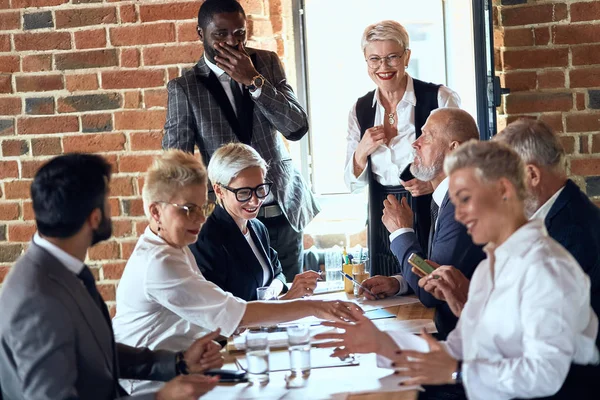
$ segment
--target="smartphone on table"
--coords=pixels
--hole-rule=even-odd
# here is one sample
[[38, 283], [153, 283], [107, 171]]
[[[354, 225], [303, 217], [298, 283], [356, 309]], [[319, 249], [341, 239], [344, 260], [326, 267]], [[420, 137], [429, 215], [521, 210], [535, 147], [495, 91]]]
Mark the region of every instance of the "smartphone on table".
[[421, 272], [425, 275], [429, 275], [431, 273], [436, 269], [429, 264], [425, 261], [425, 260], [415, 253], [413, 253], [409, 256], [408, 260], [409, 264]]

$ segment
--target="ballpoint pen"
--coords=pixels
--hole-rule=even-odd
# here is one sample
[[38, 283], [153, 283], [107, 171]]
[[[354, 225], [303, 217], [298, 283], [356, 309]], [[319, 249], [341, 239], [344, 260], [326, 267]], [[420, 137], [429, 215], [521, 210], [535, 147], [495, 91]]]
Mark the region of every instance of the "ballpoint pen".
[[356, 285], [361, 288], [372, 296], [376, 299], [378, 298], [375, 294], [365, 287], [356, 281], [353, 277], [348, 274], [343, 272], [344, 271], [339, 271], [343, 276], [349, 280], [355, 285]]

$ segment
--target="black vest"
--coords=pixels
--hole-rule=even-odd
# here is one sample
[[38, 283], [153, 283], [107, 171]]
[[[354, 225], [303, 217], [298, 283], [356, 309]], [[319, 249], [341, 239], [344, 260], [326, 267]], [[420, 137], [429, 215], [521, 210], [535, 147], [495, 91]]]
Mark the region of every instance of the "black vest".
[[[403, 191], [403, 187], [385, 187], [379, 184], [375, 179], [371, 169], [371, 160], [369, 155], [367, 166], [367, 173], [369, 188], [369, 217], [368, 234], [369, 256], [371, 260], [371, 274], [390, 275], [398, 272], [395, 258], [389, 249], [389, 242], [387, 237], [383, 237], [386, 231], [381, 221], [382, 209], [382, 193], [394, 193], [394, 189]], [[413, 78], [414, 93], [416, 98], [415, 115], [415, 131], [417, 139], [421, 134], [421, 130], [431, 112], [438, 107], [437, 95], [440, 85], [424, 82]], [[428, 244], [430, 221], [430, 212], [431, 194], [411, 199], [411, 207], [414, 213], [414, 225], [416, 234], [422, 249], [427, 250]], [[361, 139], [367, 129], [373, 127], [376, 111], [373, 101], [375, 92], [374, 90], [357, 100], [356, 107], [356, 113], [359, 126]], [[376, 257], [383, 252], [389, 256]]]

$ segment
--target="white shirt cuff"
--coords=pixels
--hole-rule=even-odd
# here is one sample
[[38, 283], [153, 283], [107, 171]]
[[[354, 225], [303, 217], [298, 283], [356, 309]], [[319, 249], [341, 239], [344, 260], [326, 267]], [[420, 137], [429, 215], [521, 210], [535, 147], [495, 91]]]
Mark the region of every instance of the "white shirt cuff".
[[399, 290], [395, 295], [395, 296], [402, 295], [408, 292], [408, 286], [407, 282], [403, 276], [401, 275], [393, 275], [395, 276], [391, 276], [396, 279], [399, 283]]
[[258, 88], [254, 91], [250, 91], [252, 98], [256, 99], [260, 96], [262, 92], [262, 88]]
[[[412, 334], [406, 333], [402, 331], [386, 331], [386, 332], [398, 346], [402, 350], [413, 350], [425, 353], [429, 353], [429, 346], [425, 340], [419, 336]], [[377, 366], [381, 368], [385, 368], [392, 369], [391, 365], [392, 361], [385, 356], [377, 355]]]
[[414, 229], [410, 228], [400, 228], [390, 234], [389, 237], [390, 243], [394, 241], [397, 237], [403, 234], [411, 232], [412, 233], [414, 233]]

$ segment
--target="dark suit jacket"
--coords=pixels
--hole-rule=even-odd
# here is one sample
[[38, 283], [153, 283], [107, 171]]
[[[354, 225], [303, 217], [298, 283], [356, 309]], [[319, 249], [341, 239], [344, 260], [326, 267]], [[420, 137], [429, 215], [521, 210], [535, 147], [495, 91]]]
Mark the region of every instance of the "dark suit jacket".
[[[43, 248], [31, 243], [30, 247], [11, 269], [0, 293], [0, 309], [2, 313], [0, 320], [0, 380], [4, 399], [72, 400], [76, 399], [103, 400], [113, 399], [127, 394], [118, 384], [117, 377], [153, 380], [171, 380], [175, 375], [175, 354], [167, 351], [153, 352], [147, 349], [137, 349], [119, 344], [115, 345], [111, 327], [79, 278]], [[131, 396], [136, 399], [154, 399], [154, 394]], [[115, 350], [117, 362], [115, 366]]]
[[[457, 268], [470, 280], [476, 267], [486, 257], [481, 247], [474, 244], [463, 225], [454, 219], [455, 207], [449, 200], [447, 192], [439, 209], [437, 225], [432, 241], [429, 259], [441, 265], [451, 265]], [[425, 253], [421, 247], [414, 233], [410, 232], [396, 237], [391, 244], [391, 250], [398, 259], [401, 267], [401, 274], [407, 281], [410, 287], [417, 295], [422, 303], [427, 307], [435, 307], [436, 311], [434, 319], [440, 339], [444, 339], [455, 327], [458, 319], [451, 311], [446, 302], [437, 299], [418, 286], [419, 277], [411, 271], [411, 266], [407, 260], [412, 253], [416, 253], [426, 259]]]
[[[219, 205], [206, 221], [202, 228], [196, 243], [189, 246], [202, 273], [206, 279], [218, 285], [221, 289], [247, 301], [257, 300], [256, 289], [263, 286], [263, 269], [243, 234], [235, 222], [225, 209]], [[281, 280], [284, 284], [284, 293], [287, 289], [285, 277], [276, 251], [270, 247], [269, 235], [265, 226], [257, 219], [248, 220], [248, 229], [255, 244], [261, 253], [263, 258], [269, 265], [272, 273], [267, 286], [275, 279]]]
[[[600, 210], [579, 188], [574, 182], [568, 180], [563, 190], [545, 218], [545, 224], [549, 235], [569, 251], [589, 276], [591, 283], [591, 304], [596, 314], [600, 316]], [[600, 335], [596, 341], [600, 347]]]
[[[257, 71], [266, 78], [259, 97], [249, 102], [252, 112], [252, 138], [250, 144], [269, 164], [267, 179], [274, 183], [273, 194], [293, 228], [297, 231], [301, 231], [319, 211], [312, 193], [295, 167], [278, 131], [289, 140], [300, 140], [308, 130], [308, 120], [305, 112], [301, 107], [287, 81], [279, 59], [274, 52], [247, 48]], [[241, 128], [231, 104], [215, 74], [209, 69], [203, 56], [192, 69], [168, 83], [168, 109], [164, 135], [162, 143], [163, 148], [176, 148], [190, 152], [194, 151], [197, 144], [206, 166], [215, 151], [223, 144], [240, 141], [236, 134]]]

